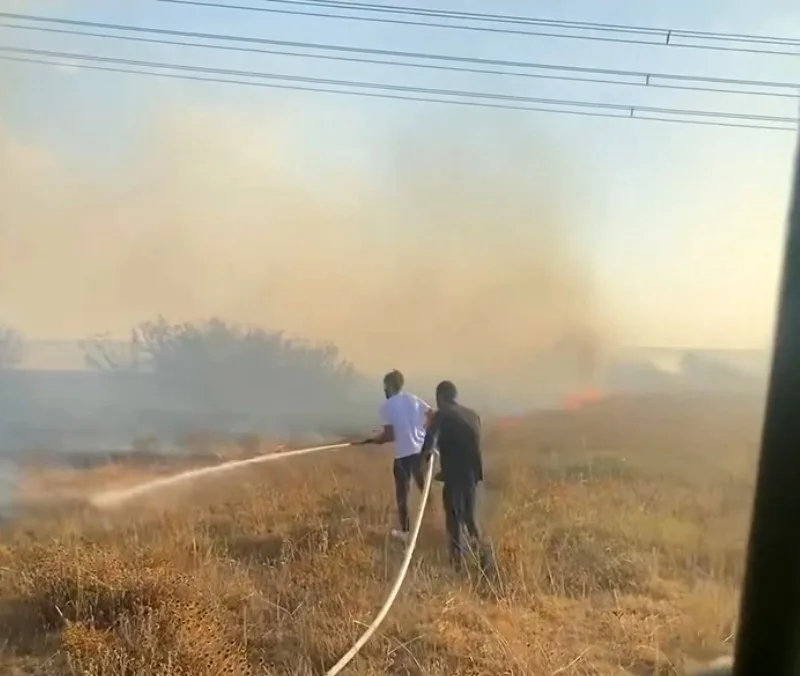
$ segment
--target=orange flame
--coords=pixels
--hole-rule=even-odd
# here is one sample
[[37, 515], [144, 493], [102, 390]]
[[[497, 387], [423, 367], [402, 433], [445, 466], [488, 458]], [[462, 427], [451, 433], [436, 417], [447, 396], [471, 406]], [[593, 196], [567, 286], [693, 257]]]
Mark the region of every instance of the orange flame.
[[603, 393], [595, 388], [588, 388], [588, 389], [575, 393], [565, 398], [562, 404], [563, 408], [569, 410], [579, 410], [588, 404], [594, 403], [600, 401], [604, 397]]
[[499, 418], [497, 422], [500, 426], [504, 428], [508, 428], [515, 427], [521, 425], [524, 419], [524, 416], [505, 416]]

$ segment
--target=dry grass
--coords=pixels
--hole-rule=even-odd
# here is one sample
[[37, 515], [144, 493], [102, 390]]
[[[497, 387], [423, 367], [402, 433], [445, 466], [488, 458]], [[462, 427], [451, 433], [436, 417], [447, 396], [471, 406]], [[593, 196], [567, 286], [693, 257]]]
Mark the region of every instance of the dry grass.
[[[454, 576], [445, 565], [443, 521], [437, 488], [425, 520], [415, 563], [390, 618], [348, 671], [354, 674], [482, 674], [589, 675], [682, 673], [688, 661], [727, 652], [734, 625], [750, 491], [748, 479], [759, 413], [747, 402], [610, 402], [575, 413], [546, 415], [489, 435], [486, 452], [488, 469], [481, 516], [496, 549], [498, 580]], [[320, 674], [349, 647], [380, 606], [402, 554], [385, 536], [394, 519], [388, 452], [365, 448], [257, 467], [148, 499], [113, 515], [99, 515], [75, 504], [19, 520], [5, 529], [0, 550], [0, 671], [5, 674], [82, 674], [98, 676]], [[88, 470], [71, 478], [74, 488], [128, 480], [120, 467]]]

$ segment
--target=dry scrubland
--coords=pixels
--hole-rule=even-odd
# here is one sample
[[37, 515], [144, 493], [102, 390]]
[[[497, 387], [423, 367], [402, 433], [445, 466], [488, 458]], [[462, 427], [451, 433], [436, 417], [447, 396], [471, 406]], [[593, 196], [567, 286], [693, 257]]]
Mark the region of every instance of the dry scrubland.
[[[482, 674], [587, 675], [683, 673], [690, 661], [728, 652], [734, 628], [760, 411], [751, 401], [634, 400], [606, 400], [580, 411], [536, 415], [518, 425], [489, 431], [486, 450], [488, 472], [481, 512], [498, 558], [499, 579], [456, 578], [445, 564], [440, 489], [435, 486], [410, 576], [389, 618], [347, 674]], [[386, 534], [394, 519], [389, 451], [364, 447], [251, 468], [142, 501], [115, 514], [97, 515], [74, 498], [86, 486], [131, 481], [151, 470], [123, 465], [62, 474], [60, 490], [69, 483], [71, 501], [4, 526], [0, 556], [0, 665], [2, 674], [173, 675], [320, 674], [349, 647], [381, 604], [402, 556]]]

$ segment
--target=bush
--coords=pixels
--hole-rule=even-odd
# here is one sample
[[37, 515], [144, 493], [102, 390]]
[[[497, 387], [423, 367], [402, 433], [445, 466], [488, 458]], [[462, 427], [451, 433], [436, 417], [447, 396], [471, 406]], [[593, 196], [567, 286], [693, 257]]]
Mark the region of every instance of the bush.
[[180, 427], [169, 431], [180, 434], [197, 427], [234, 432], [266, 431], [283, 434], [321, 433], [330, 434], [367, 423], [373, 417], [364, 379], [340, 356], [337, 348], [329, 344], [311, 344], [286, 338], [281, 332], [270, 332], [260, 328], [233, 324], [215, 318], [198, 323], [173, 324], [161, 318], [135, 327], [126, 346], [117, 346], [100, 336], [83, 343], [87, 364], [102, 371], [127, 374], [147, 383], [144, 396], [132, 406], [163, 433], [163, 420]]

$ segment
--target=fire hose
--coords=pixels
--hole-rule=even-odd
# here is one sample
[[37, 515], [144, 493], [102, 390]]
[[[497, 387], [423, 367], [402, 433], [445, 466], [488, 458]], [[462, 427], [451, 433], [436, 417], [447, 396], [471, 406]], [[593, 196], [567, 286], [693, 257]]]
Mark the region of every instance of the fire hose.
[[[201, 477], [219, 473], [245, 466], [281, 460], [319, 452], [339, 450], [353, 446], [349, 443], [313, 447], [260, 456], [243, 460], [227, 462], [219, 465], [190, 470], [174, 475], [153, 480], [125, 489], [107, 491], [94, 495], [90, 500], [90, 504], [100, 509], [115, 507], [141, 495]], [[432, 483], [434, 463], [432, 458], [428, 466], [420, 504], [400, 569], [384, 602], [373, 620], [348, 651], [326, 672], [324, 676], [335, 676], [343, 671], [357, 655], [375, 633], [389, 613], [405, 580], [414, 554]]]

